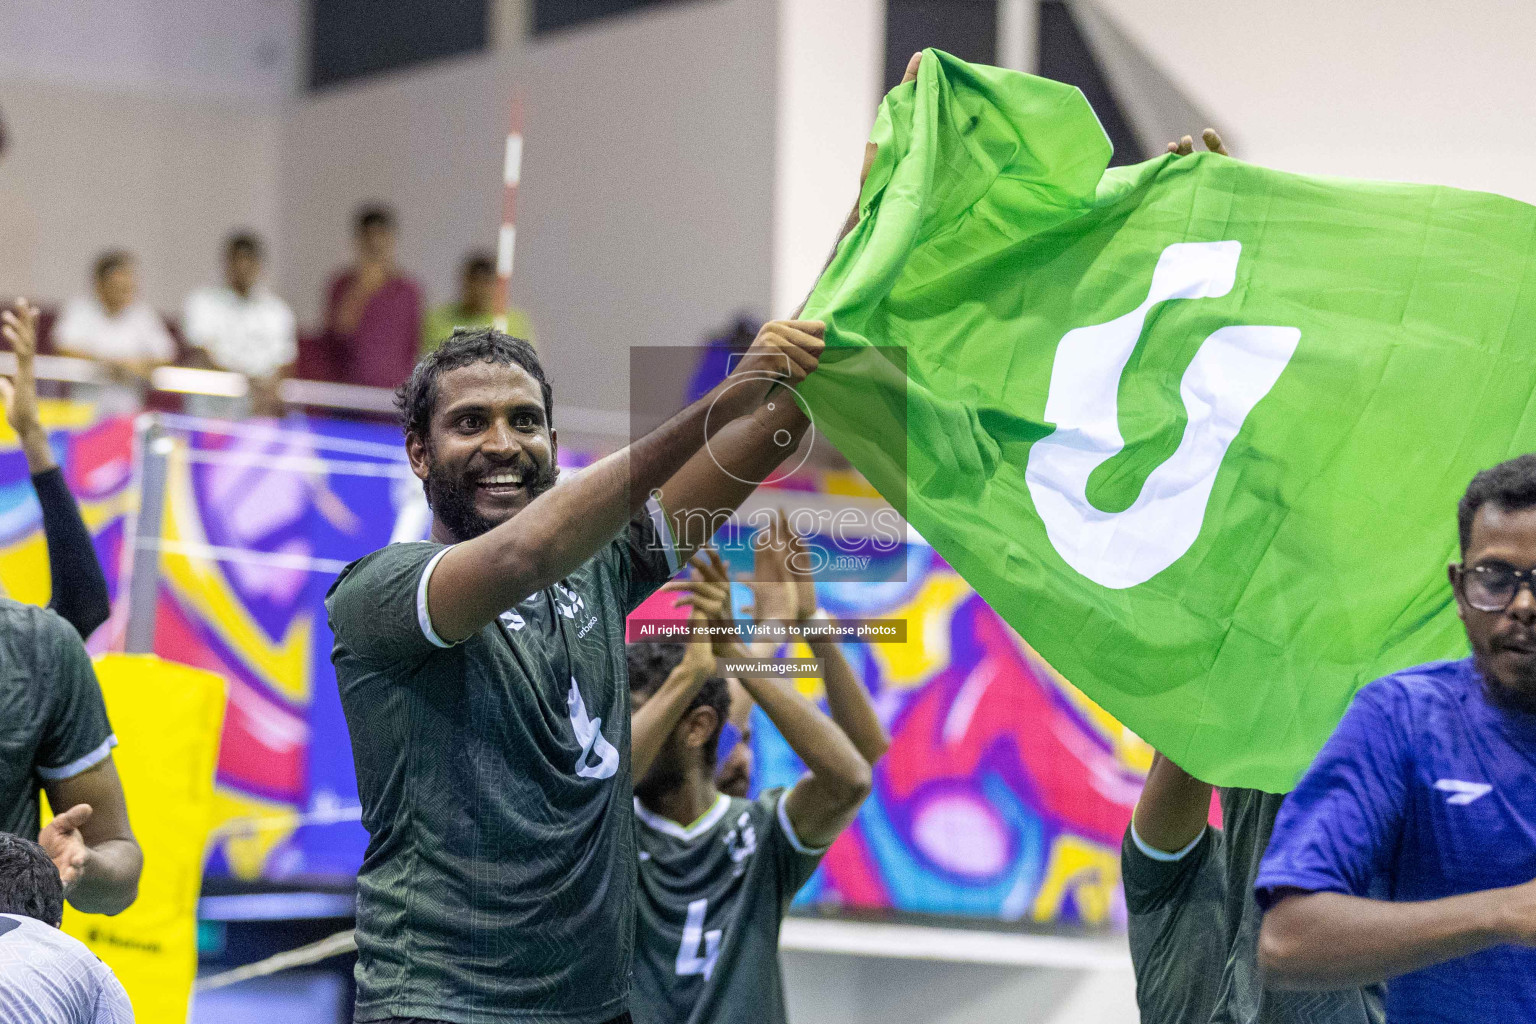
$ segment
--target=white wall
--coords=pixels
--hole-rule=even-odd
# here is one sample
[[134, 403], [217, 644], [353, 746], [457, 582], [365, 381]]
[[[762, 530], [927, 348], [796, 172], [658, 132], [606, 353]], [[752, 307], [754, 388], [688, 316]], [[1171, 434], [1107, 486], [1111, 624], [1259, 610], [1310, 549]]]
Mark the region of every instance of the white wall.
[[1295, 0], [1282, 4], [1245, 1], [1214, 6], [1203, 0], [1093, 0], [1144, 47], [1196, 101], [1241, 138], [1243, 158], [1299, 172], [1441, 183], [1502, 193], [1528, 202], [1536, 201], [1536, 120], [1531, 117], [1532, 96], [1536, 96], [1536, 61], [1531, 58], [1531, 41], [1536, 38], [1536, 6], [1524, 0], [1409, 0], [1388, 4], [1351, 0]]
[[1075, 971], [871, 958], [807, 952], [782, 953], [789, 1020], [796, 1024], [886, 1024], [890, 1022], [921, 1022], [925, 1024], [1134, 1024], [1138, 1019], [1131, 971]]
[[400, 260], [438, 300], [445, 296], [465, 248], [493, 241], [501, 196], [498, 157], [505, 134], [505, 94], [492, 58], [461, 57], [300, 97], [286, 111], [280, 129], [279, 193], [280, 223], [289, 258], [278, 283], [304, 323], [319, 324], [327, 275], [350, 258], [354, 208], [366, 200], [381, 200], [394, 206], [400, 219]]
[[251, 227], [272, 238], [277, 221], [276, 183], [278, 128], [277, 112], [246, 100], [115, 91], [58, 79], [0, 79], [0, 103], [9, 145], [0, 165], [0, 296], [26, 295], [53, 304], [88, 288], [92, 261], [105, 247], [124, 246], [139, 254], [142, 294], [164, 311], [176, 311], [189, 288], [218, 279], [221, 239], [235, 226]]
[[195, 0], [6, 0], [0, 24], [0, 54], [6, 78], [93, 86], [115, 93], [177, 94], [203, 99], [215, 97], [278, 102], [288, 93], [301, 60], [298, 50], [304, 0], [239, 0], [225, 4]]
[[885, 0], [779, 0], [777, 55], [773, 260], [773, 315], [786, 317], [805, 298], [824, 264], [838, 232], [858, 194], [858, 179], [865, 143], [883, 92]]
[[[769, 302], [775, 6], [772, 0], [714, 0], [662, 8], [518, 45], [516, 31], [503, 24], [497, 54], [454, 60], [302, 99], [285, 119], [282, 143], [282, 231], [293, 257], [282, 279], [304, 320], [316, 319], [324, 277], [348, 256], [350, 217], [359, 201], [374, 197], [394, 204], [401, 215], [401, 262], [423, 282], [433, 302], [450, 299], [464, 250], [493, 244], [500, 214], [502, 149], [510, 90], [515, 82], [524, 92], [526, 121], [513, 299], [530, 312], [560, 400], [588, 408], [626, 410], [630, 345], [691, 344], [740, 309], [766, 312]], [[510, 4], [502, 22], [518, 16]]]
[[[105, 247], [123, 245], [140, 254], [144, 295], [165, 310], [176, 310], [187, 289], [217, 276], [220, 242], [229, 229], [246, 225], [273, 237], [277, 221], [278, 116], [298, 64], [301, 0], [244, 0], [233, 5], [187, 0], [8, 0], [0, 26], [0, 108], [10, 140], [0, 171], [0, 295], [25, 294], [54, 303], [88, 286], [90, 262]], [[273, 238], [276, 259], [281, 259], [281, 239]]]

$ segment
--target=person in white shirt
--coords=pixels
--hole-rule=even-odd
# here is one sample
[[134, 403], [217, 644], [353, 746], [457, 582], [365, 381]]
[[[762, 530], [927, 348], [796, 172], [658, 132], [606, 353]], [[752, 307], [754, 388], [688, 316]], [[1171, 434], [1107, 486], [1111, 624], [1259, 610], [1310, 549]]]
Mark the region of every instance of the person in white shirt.
[[260, 412], [275, 411], [277, 382], [287, 373], [297, 354], [295, 317], [290, 307], [261, 282], [263, 246], [255, 235], [241, 231], [228, 238], [225, 248], [225, 285], [196, 290], [186, 299], [183, 326], [187, 341], [198, 350], [199, 359], [214, 368], [241, 373], [251, 379], [253, 406]]
[[97, 258], [94, 273], [94, 295], [74, 298], [67, 304], [53, 332], [54, 345], [61, 353], [93, 359], [105, 364], [121, 379], [145, 379], [155, 366], [171, 362], [176, 357], [176, 346], [162, 318], [149, 304], [137, 299], [136, 265], [132, 255], [122, 250], [112, 250]]
[[63, 912], [63, 888], [57, 868], [40, 846], [25, 839], [0, 832], [0, 1024], [133, 1024], [134, 1014], [130, 1001], [118, 978], [84, 944], [59, 930]]

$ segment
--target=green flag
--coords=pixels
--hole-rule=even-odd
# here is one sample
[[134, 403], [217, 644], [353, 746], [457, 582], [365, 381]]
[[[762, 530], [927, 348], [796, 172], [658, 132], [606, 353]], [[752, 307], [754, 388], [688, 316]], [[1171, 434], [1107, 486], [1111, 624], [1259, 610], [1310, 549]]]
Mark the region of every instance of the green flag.
[[1112, 147], [1077, 89], [928, 51], [917, 79], [885, 98], [872, 137], [881, 147], [861, 197], [862, 217], [815, 289], [804, 316], [827, 320], [828, 355], [803, 388], [818, 427], [1036, 650], [1091, 697], [1186, 769], [1216, 784], [1289, 790], [1364, 682], [1408, 665], [1467, 653], [1445, 569], [1456, 556], [1455, 504], [1475, 471], [1536, 447], [1536, 208], [1505, 198], [1447, 188], [1300, 177], [1205, 153], [1106, 170]]

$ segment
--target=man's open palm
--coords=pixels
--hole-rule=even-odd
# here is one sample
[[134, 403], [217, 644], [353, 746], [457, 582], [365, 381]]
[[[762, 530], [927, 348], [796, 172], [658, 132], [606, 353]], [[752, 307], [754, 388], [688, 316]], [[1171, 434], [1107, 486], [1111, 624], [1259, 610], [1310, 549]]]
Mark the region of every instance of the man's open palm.
[[87, 804], [77, 804], [57, 816], [40, 830], [38, 842], [49, 855], [59, 872], [66, 894], [78, 879], [89, 857], [89, 850], [80, 829], [92, 815], [92, 807]]

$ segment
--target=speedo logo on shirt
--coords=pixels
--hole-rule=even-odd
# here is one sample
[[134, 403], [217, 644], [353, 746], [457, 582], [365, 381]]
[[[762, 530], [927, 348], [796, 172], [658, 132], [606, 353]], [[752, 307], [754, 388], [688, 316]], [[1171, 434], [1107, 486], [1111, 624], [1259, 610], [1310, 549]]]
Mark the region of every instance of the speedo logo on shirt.
[[1492, 788], [1490, 784], [1471, 782], [1454, 779], [1440, 779], [1434, 783], [1434, 788], [1439, 791], [1451, 793], [1446, 802], [1451, 805], [1465, 805], [1470, 804], [1487, 794]]

